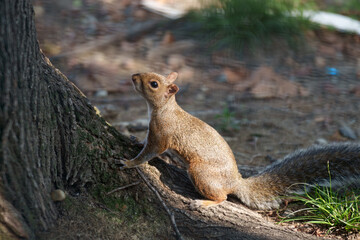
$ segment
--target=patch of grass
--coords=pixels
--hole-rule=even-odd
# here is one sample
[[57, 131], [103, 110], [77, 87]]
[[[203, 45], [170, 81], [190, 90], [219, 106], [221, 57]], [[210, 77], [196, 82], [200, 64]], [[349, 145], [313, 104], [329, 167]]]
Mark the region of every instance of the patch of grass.
[[325, 4], [322, 8], [326, 11], [330, 11], [332, 12], [341, 14], [346, 15], [355, 19], [356, 19], [360, 20], [360, 1], [358, 0], [348, 0], [346, 1], [340, 1], [342, 2], [331, 4], [333, 5]]
[[336, 229], [348, 231], [347, 232], [360, 230], [360, 195], [356, 192], [352, 191], [348, 191], [344, 193], [340, 193], [331, 189], [331, 183], [329, 187], [314, 186], [311, 192], [306, 191], [304, 195], [296, 195], [291, 198], [302, 203], [307, 207], [296, 211], [290, 216], [282, 220], [282, 222], [297, 221], [303, 221], [307, 223], [323, 225], [329, 227], [328, 232], [331, 232]]
[[218, 47], [229, 46], [241, 49], [248, 46], [254, 47], [260, 44], [266, 44], [270, 43], [274, 36], [281, 37], [287, 40], [290, 45], [294, 45], [297, 41], [302, 36], [303, 30], [310, 27], [310, 22], [302, 16], [295, 17], [291, 14], [295, 11], [301, 11], [305, 5], [299, 0], [217, 0], [214, 4], [209, 6], [198, 12], [193, 12], [191, 15], [195, 21], [200, 22], [206, 33], [212, 34], [211, 38], [215, 40]]
[[235, 113], [232, 111], [230, 109], [227, 105], [223, 110], [221, 114], [217, 114], [215, 119], [219, 119], [220, 123], [219, 124], [219, 129], [222, 131], [230, 131], [239, 130], [239, 125], [235, 117]]

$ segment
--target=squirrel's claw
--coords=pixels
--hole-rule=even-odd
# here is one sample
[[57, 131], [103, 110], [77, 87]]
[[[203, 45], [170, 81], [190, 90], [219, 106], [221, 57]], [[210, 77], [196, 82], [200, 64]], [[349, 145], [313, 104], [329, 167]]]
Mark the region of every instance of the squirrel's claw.
[[122, 170], [128, 168], [129, 168], [129, 164], [127, 164], [131, 161], [123, 158], [122, 158], [120, 159], [115, 160], [115, 164], [118, 165], [122, 165], [118, 167], [121, 169], [119, 170]]

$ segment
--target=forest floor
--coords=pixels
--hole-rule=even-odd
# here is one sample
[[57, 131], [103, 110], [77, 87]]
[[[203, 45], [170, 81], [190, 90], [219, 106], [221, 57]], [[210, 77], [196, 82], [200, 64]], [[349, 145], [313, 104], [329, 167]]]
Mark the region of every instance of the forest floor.
[[[72, 81], [80, 88], [100, 111], [104, 118], [124, 134], [136, 136], [140, 141], [146, 136], [147, 112], [145, 101], [132, 89], [131, 75], [138, 72], [151, 71], [166, 74], [175, 71], [179, 72], [177, 101], [182, 108], [216, 128], [231, 146], [239, 166], [263, 167], [297, 149], [316, 144], [338, 141], [360, 141], [360, 36], [323, 29], [307, 31], [303, 44], [293, 51], [282, 39], [268, 47], [259, 47], [253, 51], [238, 52], [230, 49], [217, 49], [212, 47], [212, 42], [205, 39], [192, 22], [183, 19], [169, 20], [144, 9], [135, 1], [81, 1], [55, 1], [34, 0], [39, 43], [46, 56]], [[109, 226], [109, 221], [94, 213], [87, 219], [77, 212], [66, 212], [54, 230], [42, 234], [45, 239], [122, 239], [125, 235], [117, 235], [119, 223]], [[285, 224], [290, 228], [319, 236], [326, 236], [326, 230], [309, 224]], [[149, 239], [152, 233], [141, 235], [143, 230], [133, 228], [132, 239]], [[166, 233], [168, 238], [170, 230], [158, 223], [157, 237]], [[337, 234], [328, 236], [346, 239], [355, 239], [357, 235]], [[271, 221], [278, 221], [276, 212], [268, 212], [263, 215]], [[97, 224], [104, 226], [100, 232], [84, 233]], [[146, 221], [153, 221], [150, 213], [149, 219], [142, 219], [142, 229], [148, 229]], [[151, 21], [161, 21], [161, 26], [156, 28], [151, 26]], [[69, 226], [85, 223], [89, 226], [74, 229]], [[336, 77], [328, 73], [332, 68], [337, 70]], [[92, 204], [91, 209], [96, 210]]]

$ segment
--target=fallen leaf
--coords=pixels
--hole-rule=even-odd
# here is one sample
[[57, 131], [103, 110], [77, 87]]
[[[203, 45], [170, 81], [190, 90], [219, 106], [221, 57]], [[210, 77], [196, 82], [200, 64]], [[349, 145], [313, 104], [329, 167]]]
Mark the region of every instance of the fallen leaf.
[[245, 81], [236, 85], [235, 88], [236, 90], [241, 91], [248, 90], [256, 98], [268, 98], [277, 97], [282, 98], [300, 96], [309, 96], [309, 91], [300, 85], [296, 83], [289, 81], [279, 74], [275, 73], [273, 69], [269, 67], [263, 66], [254, 71], [249, 78]]
[[173, 43], [174, 41], [175, 43], [175, 38], [173, 34], [171, 33], [173, 32], [167, 31], [164, 35], [162, 41], [162, 45], [168, 45]]
[[329, 138], [331, 142], [332, 141], [348, 141], [348, 139], [342, 136], [339, 131], [337, 131]]
[[323, 85], [323, 90], [324, 90], [329, 93], [331, 94], [338, 95], [341, 93], [340, 89], [335, 86], [336, 85], [329, 83], [327, 83]]
[[353, 94], [358, 97], [360, 97], [360, 85], [353, 87], [349, 92]]
[[226, 82], [233, 84], [246, 80], [248, 78], [249, 72], [245, 67], [239, 67], [235, 68], [225, 67], [223, 70], [224, 75], [226, 79]]
[[177, 70], [185, 65], [185, 57], [183, 55], [179, 54], [172, 54], [168, 57], [167, 62], [168, 64], [171, 69], [176, 70]]

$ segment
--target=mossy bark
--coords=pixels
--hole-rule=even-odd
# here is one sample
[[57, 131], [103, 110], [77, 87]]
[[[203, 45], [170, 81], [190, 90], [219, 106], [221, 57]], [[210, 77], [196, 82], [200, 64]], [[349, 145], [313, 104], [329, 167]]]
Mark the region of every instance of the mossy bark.
[[[55, 68], [41, 52], [36, 37], [32, 7], [29, 0], [1, 0], [0, 5], [0, 167], [0, 239], [36, 238], [34, 232], [49, 229], [58, 217], [57, 209], [50, 197], [51, 191], [58, 188], [63, 189], [83, 188], [90, 184], [119, 180], [123, 180], [135, 174], [134, 170], [117, 171], [113, 160], [119, 157], [131, 158], [140, 149], [128, 139], [121, 135], [98, 115], [85, 96]], [[270, 237], [274, 239], [301, 239], [310, 237], [268, 223], [257, 214], [247, 208], [228, 202], [211, 209], [189, 209], [192, 199], [199, 198], [187, 177], [186, 172], [170, 165], [165, 165], [160, 161], [155, 161], [155, 166], [146, 165], [141, 168], [175, 214], [180, 231], [184, 235], [196, 239], [265, 239]]]
[[119, 177], [110, 168], [112, 164], [112, 159], [120, 153], [127, 156], [131, 150], [131, 143], [110, 126], [98, 115], [85, 96], [55, 68], [41, 52], [37, 41], [32, 8], [29, 0], [5, 0], [0, 2], [0, 135], [1, 139], [0, 152], [0, 173], [1, 181], [0, 204], [0, 234], [9, 238], [14, 237], [25, 237], [34, 238], [33, 230], [48, 229], [54, 222], [58, 214], [50, 195], [51, 191], [57, 188], [82, 187], [89, 183], [105, 181]]

